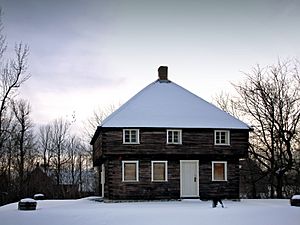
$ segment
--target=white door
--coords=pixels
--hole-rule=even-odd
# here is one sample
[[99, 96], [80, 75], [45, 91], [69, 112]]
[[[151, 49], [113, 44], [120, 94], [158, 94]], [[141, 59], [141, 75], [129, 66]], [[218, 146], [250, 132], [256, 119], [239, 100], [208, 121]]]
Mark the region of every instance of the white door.
[[181, 197], [199, 197], [199, 173], [198, 160], [181, 160], [180, 163], [180, 177], [181, 193]]

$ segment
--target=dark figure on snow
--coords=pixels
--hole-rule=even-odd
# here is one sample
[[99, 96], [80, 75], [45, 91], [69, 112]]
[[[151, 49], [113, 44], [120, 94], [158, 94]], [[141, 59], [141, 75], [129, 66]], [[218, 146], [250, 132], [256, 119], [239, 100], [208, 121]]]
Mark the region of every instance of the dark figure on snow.
[[215, 197], [212, 199], [213, 203], [212, 207], [215, 208], [219, 202], [221, 205], [223, 209], [224, 207], [224, 206], [222, 202], [222, 199], [218, 197]]
[[221, 205], [223, 209], [224, 207], [222, 200], [223, 198], [224, 200], [224, 190], [225, 190], [223, 186], [219, 186], [217, 192], [216, 197], [215, 195], [212, 199], [212, 203], [213, 201], [212, 207], [215, 208], [218, 204], [219, 202]]

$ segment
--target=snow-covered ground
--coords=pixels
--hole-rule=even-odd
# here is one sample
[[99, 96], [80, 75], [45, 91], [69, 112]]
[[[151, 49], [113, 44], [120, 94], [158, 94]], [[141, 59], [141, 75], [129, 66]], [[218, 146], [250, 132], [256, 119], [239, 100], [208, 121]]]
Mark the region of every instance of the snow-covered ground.
[[86, 199], [80, 199], [78, 200], [42, 200], [37, 202], [37, 211], [21, 211], [17, 210], [17, 203], [10, 204], [0, 207], [0, 224], [5, 225], [102, 225], [161, 225], [186, 225], [184, 224], [193, 225], [253, 225], [300, 225], [300, 207], [291, 207], [288, 200], [243, 200], [239, 202], [228, 201], [224, 201], [225, 208], [218, 207], [212, 209], [210, 201], [189, 200], [165, 202], [145, 202], [123, 203], [105, 203], [97, 202]]

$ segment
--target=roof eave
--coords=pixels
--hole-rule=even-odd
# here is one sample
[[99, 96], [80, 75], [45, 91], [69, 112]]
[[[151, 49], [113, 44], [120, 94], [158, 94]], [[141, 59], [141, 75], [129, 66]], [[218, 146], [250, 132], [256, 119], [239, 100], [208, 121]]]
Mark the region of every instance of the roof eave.
[[98, 126], [91, 140], [90, 145], [93, 145], [97, 139], [99, 135], [100, 131], [102, 127], [103, 126]]

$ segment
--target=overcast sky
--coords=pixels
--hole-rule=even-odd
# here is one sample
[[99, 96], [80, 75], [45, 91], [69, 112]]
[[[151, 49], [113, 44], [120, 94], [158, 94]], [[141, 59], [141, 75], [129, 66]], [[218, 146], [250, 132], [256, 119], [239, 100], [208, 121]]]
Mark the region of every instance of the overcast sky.
[[180, 0], [106, 0], [0, 0], [4, 14], [2, 18], [8, 43], [11, 48], [19, 41], [30, 45], [29, 71], [32, 76], [21, 89], [20, 97], [31, 100], [33, 120], [37, 123], [46, 123], [55, 118], [70, 116], [75, 110], [78, 123], [90, 115], [97, 106], [105, 107], [111, 104], [123, 103], [151, 82], [157, 80], [157, 68], [161, 65], [169, 66], [169, 79], [209, 101], [220, 91], [231, 91], [231, 82], [240, 82], [244, 76], [242, 72], [249, 72], [256, 63], [263, 65], [276, 63], [279, 58], [300, 58], [300, 0], [206, 0]]

